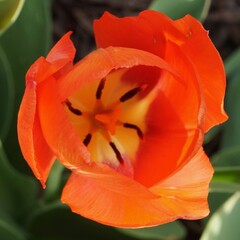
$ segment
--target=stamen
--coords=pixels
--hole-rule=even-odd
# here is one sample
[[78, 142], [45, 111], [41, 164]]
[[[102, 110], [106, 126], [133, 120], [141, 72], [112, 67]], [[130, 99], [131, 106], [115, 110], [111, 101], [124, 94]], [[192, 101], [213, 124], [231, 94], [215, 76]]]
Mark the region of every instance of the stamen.
[[66, 102], [65, 103], [69, 110], [74, 114], [79, 116], [83, 114], [82, 113], [80, 110], [73, 107], [72, 108], [72, 104], [68, 99], [64, 101]]
[[140, 87], [136, 87], [138, 88], [135, 88], [127, 92], [120, 98], [120, 102], [124, 102], [134, 97], [137, 93], [141, 91], [143, 89]]
[[89, 144], [91, 140], [92, 136], [90, 133], [88, 133], [83, 141], [84, 145], [87, 147]]
[[133, 124], [128, 123], [124, 123], [124, 125], [122, 125], [126, 128], [128, 128], [136, 130], [137, 134], [138, 134], [139, 138], [143, 139], [143, 133], [141, 129], [137, 126]]
[[102, 94], [102, 92], [104, 88], [106, 79], [104, 77], [100, 82], [97, 89], [96, 94], [96, 99], [100, 99]]
[[112, 142], [109, 143], [115, 154], [118, 161], [119, 161], [122, 165], [124, 161], [121, 155], [121, 154], [114, 143]]

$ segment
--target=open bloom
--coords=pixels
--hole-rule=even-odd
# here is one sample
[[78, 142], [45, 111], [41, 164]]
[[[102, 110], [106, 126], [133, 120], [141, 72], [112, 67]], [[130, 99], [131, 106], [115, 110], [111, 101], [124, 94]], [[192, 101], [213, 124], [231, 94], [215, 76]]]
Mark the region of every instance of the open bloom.
[[105, 224], [123, 227], [134, 227], [151, 226], [172, 221], [178, 218], [189, 219], [198, 219], [206, 216], [209, 212], [207, 201], [208, 188], [213, 172], [212, 166], [202, 149], [204, 133], [214, 126], [228, 119], [223, 109], [223, 100], [225, 88], [225, 75], [222, 62], [208, 35], [199, 22], [190, 16], [174, 21], [162, 14], [152, 11], [144, 11], [136, 17], [117, 18], [108, 13], [94, 23], [96, 41], [99, 48], [74, 65], [73, 61], [75, 50], [68, 33], [55, 45], [46, 58], [40, 57], [30, 68], [26, 75], [26, 87], [18, 117], [18, 136], [23, 155], [35, 175], [44, 186], [54, 159], [58, 159], [64, 166], [72, 171], [71, 175], [63, 190], [62, 201], [70, 206], [73, 211], [83, 216]]

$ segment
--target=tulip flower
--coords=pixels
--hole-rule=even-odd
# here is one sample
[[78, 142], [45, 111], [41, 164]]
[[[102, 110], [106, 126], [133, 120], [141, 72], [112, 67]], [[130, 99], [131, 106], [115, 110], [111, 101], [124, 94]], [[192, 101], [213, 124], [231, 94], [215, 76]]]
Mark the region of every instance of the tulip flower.
[[158, 225], [178, 219], [199, 219], [208, 215], [209, 211], [207, 200], [209, 184], [213, 173], [213, 169], [202, 147], [204, 135], [210, 128], [225, 121], [227, 117], [223, 108], [223, 101], [225, 90], [225, 75], [221, 58], [208, 37], [208, 33], [197, 20], [188, 15], [181, 19], [174, 21], [162, 14], [151, 10], [145, 10], [135, 17], [118, 18], [106, 12], [100, 19], [94, 22], [94, 32], [98, 48], [77, 63], [73, 63], [75, 49], [70, 39], [71, 32], [64, 35], [45, 58], [41, 57], [31, 66], [26, 75], [26, 87], [18, 115], [18, 136], [23, 155], [35, 175], [44, 187], [52, 165], [56, 159], [71, 170], [71, 174], [63, 190], [61, 200], [75, 212], [85, 217], [107, 225], [132, 228]]

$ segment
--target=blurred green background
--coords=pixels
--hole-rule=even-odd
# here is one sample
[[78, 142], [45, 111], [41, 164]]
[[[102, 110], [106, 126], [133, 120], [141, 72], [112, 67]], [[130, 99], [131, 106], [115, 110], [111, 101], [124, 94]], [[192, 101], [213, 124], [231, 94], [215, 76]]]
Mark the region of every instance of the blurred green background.
[[[143, 0], [54, 0], [0, 0], [0, 145], [0, 240], [75, 240], [79, 239], [94, 240], [128, 240], [144, 239], [148, 240], [167, 239], [171, 240], [175, 239], [192, 240], [196, 239], [207, 240], [240, 240], [240, 228], [238, 227], [240, 218], [240, 94], [240, 0]], [[107, 10], [118, 16], [135, 15], [142, 10], [149, 8], [166, 13], [174, 19], [181, 17], [188, 13], [199, 19], [210, 32], [210, 36], [223, 57], [227, 75], [227, 89], [225, 103], [229, 119], [227, 123], [216, 127], [207, 134], [204, 147], [211, 159], [215, 172], [210, 188], [209, 200], [211, 212], [210, 216], [204, 220], [194, 221], [177, 221], [158, 227], [134, 230], [120, 229], [104, 226], [83, 218], [70, 212], [69, 208], [59, 202], [61, 189], [68, 175], [68, 171], [63, 171], [59, 164], [55, 164], [48, 181], [46, 191], [42, 190], [40, 184], [36, 181], [27, 165], [23, 159], [18, 145], [16, 131], [16, 119], [25, 84], [24, 77], [29, 66], [41, 55], [45, 56], [53, 44], [68, 30], [74, 30], [73, 40], [78, 50], [77, 59], [82, 57], [95, 48], [92, 29], [92, 20], [101, 16], [103, 12]]]

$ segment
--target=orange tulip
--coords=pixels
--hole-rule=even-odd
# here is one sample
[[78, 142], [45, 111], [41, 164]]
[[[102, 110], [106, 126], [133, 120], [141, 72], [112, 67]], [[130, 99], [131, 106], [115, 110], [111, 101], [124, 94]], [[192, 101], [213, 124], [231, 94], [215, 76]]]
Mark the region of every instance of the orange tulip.
[[99, 48], [74, 65], [73, 61], [75, 50], [68, 33], [55, 45], [46, 58], [41, 57], [31, 66], [26, 75], [26, 87], [18, 117], [18, 136], [23, 155], [35, 175], [41, 181], [43, 188], [54, 160], [58, 159], [64, 166], [73, 172], [63, 190], [61, 201], [70, 206], [73, 211], [83, 216], [107, 225], [132, 228], [159, 225], [179, 218], [186, 219], [198, 219], [207, 216], [209, 212], [207, 200], [208, 188], [213, 172], [212, 167], [202, 148], [204, 133], [217, 124], [225, 121], [227, 117], [223, 109], [223, 100], [225, 89], [225, 75], [223, 65], [220, 57], [200, 23], [190, 16], [174, 21], [160, 13], [152, 11], [143, 11], [138, 17], [117, 18], [107, 13], [94, 23], [96, 41]]

